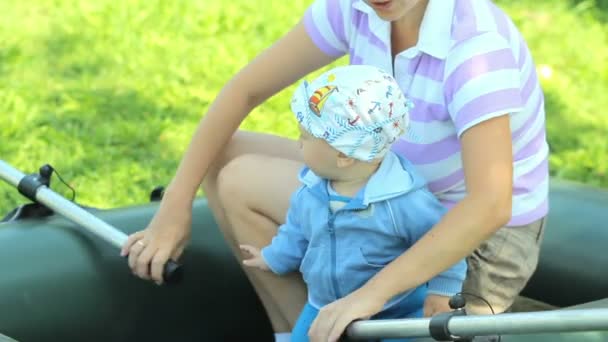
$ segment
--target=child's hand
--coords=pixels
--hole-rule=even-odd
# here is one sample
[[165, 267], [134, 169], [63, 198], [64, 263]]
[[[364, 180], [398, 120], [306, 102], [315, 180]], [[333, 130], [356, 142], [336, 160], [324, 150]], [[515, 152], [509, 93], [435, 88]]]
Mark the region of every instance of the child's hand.
[[268, 266], [262, 257], [259, 249], [255, 247], [248, 245], [240, 245], [240, 250], [244, 253], [246, 257], [243, 263], [245, 266], [257, 268], [261, 270], [268, 271], [270, 270]]

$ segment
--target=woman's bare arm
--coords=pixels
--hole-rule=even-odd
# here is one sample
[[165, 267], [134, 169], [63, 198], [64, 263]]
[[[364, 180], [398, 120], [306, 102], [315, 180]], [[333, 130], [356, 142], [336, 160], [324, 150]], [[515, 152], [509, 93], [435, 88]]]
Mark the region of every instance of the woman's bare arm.
[[223, 88], [200, 123], [161, 202], [159, 209], [146, 229], [131, 235], [121, 250], [121, 255], [129, 255], [129, 265], [135, 274], [144, 279], [154, 279], [158, 284], [162, 282], [162, 269], [169, 258], [178, 259], [189, 239], [191, 222], [191, 206], [196, 193], [210, 166], [244, 119], [253, 108], [305, 75], [333, 61], [336, 57], [329, 57], [314, 44], [306, 31], [304, 24], [300, 22], [289, 32], [269, 48], [259, 55], [231, 79]]
[[388, 300], [398, 294], [422, 284], [472, 253], [480, 244], [508, 222], [511, 216], [512, 186], [513, 167], [512, 162], [512, 149], [509, 116], [505, 115], [485, 121], [470, 128], [461, 137], [463, 165], [468, 194], [462, 201], [451, 209], [438, 224], [404, 253], [378, 273], [361, 288], [346, 296], [322, 308], [312, 325], [309, 334], [311, 341], [336, 341], [349, 323], [356, 319], [367, 318], [380, 311]]
[[306, 31], [304, 24], [300, 22], [289, 32], [269, 48], [260, 54], [230, 80], [223, 88], [200, 123], [165, 195], [169, 201], [178, 206], [190, 205], [210, 165], [251, 110], [275, 94], [309, 73], [332, 62], [336, 58], [327, 56], [312, 41]]
[[512, 154], [512, 145], [508, 114], [477, 124], [463, 133], [461, 141], [467, 196], [447, 213], [441, 221], [409, 250], [390, 264], [367, 283], [366, 287], [386, 301], [397, 294], [420, 285], [470, 254], [484, 241], [510, 220], [511, 212], [513, 167]]

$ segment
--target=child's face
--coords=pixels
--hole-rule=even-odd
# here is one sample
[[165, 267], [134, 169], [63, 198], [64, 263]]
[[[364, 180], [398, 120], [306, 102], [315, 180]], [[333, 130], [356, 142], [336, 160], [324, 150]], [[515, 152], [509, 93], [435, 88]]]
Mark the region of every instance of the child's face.
[[323, 178], [330, 179], [336, 179], [339, 174], [338, 159], [340, 152], [329, 145], [325, 140], [314, 137], [300, 127], [299, 145], [303, 156], [304, 162], [314, 173]]

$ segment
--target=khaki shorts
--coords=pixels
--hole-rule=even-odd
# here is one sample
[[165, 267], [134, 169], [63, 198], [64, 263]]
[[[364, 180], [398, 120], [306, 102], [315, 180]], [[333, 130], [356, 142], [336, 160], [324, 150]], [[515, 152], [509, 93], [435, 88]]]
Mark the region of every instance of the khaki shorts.
[[[544, 232], [546, 219], [544, 218], [527, 225], [521, 226], [504, 226], [489, 239], [484, 242], [472, 255], [467, 258], [468, 269], [466, 278], [463, 287], [463, 292], [482, 297], [490, 303], [495, 313], [501, 313], [509, 310], [515, 299], [523, 289], [536, 269], [538, 262], [540, 247]], [[467, 302], [466, 311], [471, 314], [490, 314], [491, 310], [487, 304], [481, 300], [464, 294]]]

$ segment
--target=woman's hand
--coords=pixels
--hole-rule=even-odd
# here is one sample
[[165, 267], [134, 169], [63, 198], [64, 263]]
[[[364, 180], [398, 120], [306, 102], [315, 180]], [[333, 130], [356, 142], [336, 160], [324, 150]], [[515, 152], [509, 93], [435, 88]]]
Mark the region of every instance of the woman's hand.
[[344, 297], [321, 308], [318, 315], [312, 324], [308, 334], [310, 338], [311, 342], [336, 342], [343, 333], [346, 328], [352, 321], [360, 319], [368, 319], [382, 309], [385, 303], [384, 299], [377, 296], [372, 290], [363, 287], [345, 297]]
[[163, 281], [163, 274], [164, 266], [170, 258], [176, 261], [182, 253], [190, 238], [192, 212], [190, 207], [169, 208], [167, 204], [161, 204], [160, 208], [146, 228], [129, 236], [121, 251], [121, 256], [128, 256], [128, 263], [133, 273], [143, 279], [151, 279], [160, 285]]
[[241, 250], [247, 257], [243, 262], [244, 266], [257, 268], [264, 271], [269, 271], [270, 269], [261, 255], [260, 249], [257, 248], [250, 245], [240, 245]]
[[444, 312], [448, 312], [452, 311], [449, 304], [450, 297], [439, 295], [433, 294], [429, 294], [425, 300], [423, 312], [425, 317], [430, 317]]

